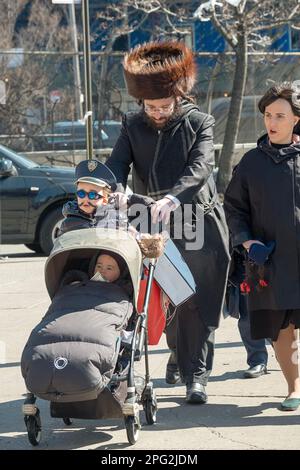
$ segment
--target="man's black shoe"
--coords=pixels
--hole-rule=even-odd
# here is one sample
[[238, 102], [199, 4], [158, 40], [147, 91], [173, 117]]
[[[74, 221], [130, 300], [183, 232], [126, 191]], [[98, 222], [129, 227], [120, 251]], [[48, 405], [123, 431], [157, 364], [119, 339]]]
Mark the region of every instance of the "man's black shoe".
[[257, 366], [251, 367], [247, 370], [244, 373], [244, 378], [256, 378], [262, 375], [267, 374], [267, 366], [264, 364], [258, 364]]
[[165, 380], [167, 384], [175, 384], [181, 382], [181, 380], [178, 368], [174, 367], [167, 366]]
[[196, 404], [203, 404], [207, 402], [207, 395], [205, 391], [205, 386], [199, 383], [194, 383], [190, 384], [186, 384], [186, 401], [187, 403]]

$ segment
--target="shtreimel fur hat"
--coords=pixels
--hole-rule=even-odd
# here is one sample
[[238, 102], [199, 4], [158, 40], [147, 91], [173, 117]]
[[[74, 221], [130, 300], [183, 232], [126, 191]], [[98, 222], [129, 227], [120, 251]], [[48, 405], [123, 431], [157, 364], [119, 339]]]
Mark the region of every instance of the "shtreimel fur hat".
[[138, 100], [147, 99], [151, 100], [165, 98], [172, 96], [184, 96], [191, 91], [196, 79], [196, 66], [192, 52], [184, 43], [180, 42], [164, 41], [166, 42], [152, 42], [138, 46], [125, 56], [123, 64], [125, 78], [127, 85], [128, 93]]

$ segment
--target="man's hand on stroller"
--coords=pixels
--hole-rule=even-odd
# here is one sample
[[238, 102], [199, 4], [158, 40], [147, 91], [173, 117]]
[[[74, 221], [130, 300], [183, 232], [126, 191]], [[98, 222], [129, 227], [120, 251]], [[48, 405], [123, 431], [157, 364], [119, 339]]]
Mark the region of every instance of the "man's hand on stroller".
[[168, 224], [170, 217], [171, 212], [177, 209], [178, 205], [177, 203], [167, 197], [165, 197], [155, 202], [151, 207], [151, 216], [154, 223], [160, 222], [161, 221], [166, 224]]

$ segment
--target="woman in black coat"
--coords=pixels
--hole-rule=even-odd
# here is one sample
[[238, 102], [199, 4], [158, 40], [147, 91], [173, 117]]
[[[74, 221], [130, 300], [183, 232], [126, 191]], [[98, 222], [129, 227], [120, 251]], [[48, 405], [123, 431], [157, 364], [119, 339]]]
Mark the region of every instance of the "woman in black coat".
[[284, 83], [270, 88], [261, 99], [258, 106], [264, 117], [267, 134], [259, 139], [257, 147], [246, 153], [235, 170], [231, 181], [226, 191], [224, 207], [228, 225], [231, 233], [233, 247], [238, 247], [248, 252], [248, 281], [242, 285], [243, 289], [249, 291], [249, 304], [252, 339], [271, 338], [275, 350], [276, 356], [288, 385], [288, 396], [281, 405], [282, 409], [288, 411], [297, 409], [300, 404], [300, 381], [299, 376], [296, 331], [300, 326], [300, 151], [299, 136], [295, 134], [300, 117], [300, 94], [292, 84]]

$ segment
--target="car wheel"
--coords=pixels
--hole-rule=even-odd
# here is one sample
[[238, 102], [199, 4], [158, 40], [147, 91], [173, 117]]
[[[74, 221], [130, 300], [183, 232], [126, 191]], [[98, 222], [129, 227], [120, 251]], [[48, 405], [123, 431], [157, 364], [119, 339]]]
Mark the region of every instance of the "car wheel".
[[43, 251], [41, 247], [38, 243], [34, 243], [30, 244], [25, 244], [26, 247], [31, 250], [38, 254], [44, 253], [43, 252]]
[[43, 222], [40, 230], [39, 239], [40, 245], [43, 251], [47, 255], [49, 255], [52, 249], [54, 242], [57, 237], [60, 226], [63, 220], [62, 209], [63, 208], [59, 207], [58, 208], [50, 212], [46, 217]]

